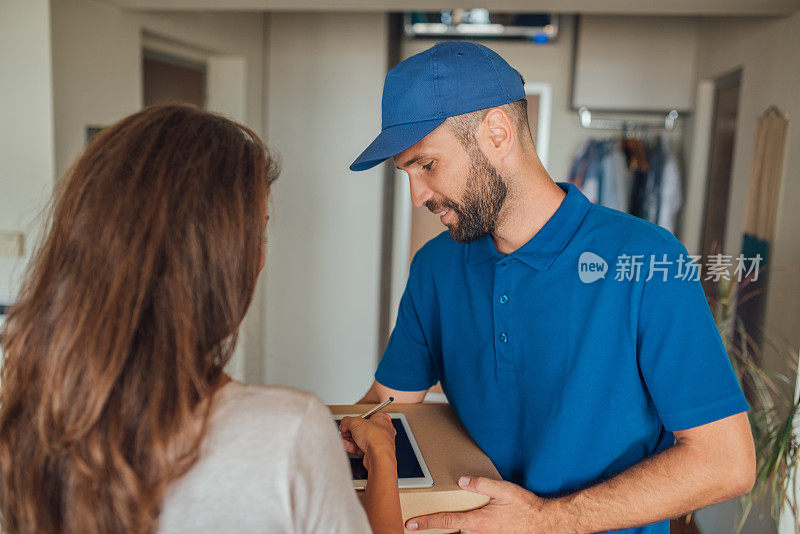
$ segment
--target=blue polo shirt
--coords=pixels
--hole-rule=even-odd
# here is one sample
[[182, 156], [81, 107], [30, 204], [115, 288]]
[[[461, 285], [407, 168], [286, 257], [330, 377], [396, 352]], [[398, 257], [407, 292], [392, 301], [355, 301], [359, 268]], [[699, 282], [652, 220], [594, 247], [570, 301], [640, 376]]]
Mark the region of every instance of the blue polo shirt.
[[[531, 240], [508, 256], [497, 252], [490, 235], [467, 245], [454, 242], [446, 232], [431, 240], [415, 255], [393, 333], [374, 378], [386, 387], [406, 391], [422, 391], [441, 381], [444, 392], [468, 432], [495, 465], [502, 477], [546, 498], [569, 493], [610, 477], [675, 443], [672, 431], [693, 428], [749, 409], [728, 358], [686, 249], [668, 231], [638, 218], [593, 204], [573, 185], [558, 184], [568, 193], [553, 216]], [[668, 534], [670, 525], [665, 521], [626, 532]]]

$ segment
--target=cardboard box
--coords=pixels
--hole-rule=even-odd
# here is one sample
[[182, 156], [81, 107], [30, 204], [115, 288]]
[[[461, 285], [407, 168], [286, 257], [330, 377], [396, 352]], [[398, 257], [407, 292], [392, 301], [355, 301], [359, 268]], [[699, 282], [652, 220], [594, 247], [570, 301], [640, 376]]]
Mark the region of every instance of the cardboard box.
[[[500, 480], [499, 474], [489, 459], [470, 438], [447, 403], [399, 404], [394, 403], [384, 411], [391, 413], [404, 413], [434, 481], [434, 485], [427, 488], [400, 489], [400, 499], [404, 522], [411, 517], [442, 511], [464, 511], [478, 508], [488, 503], [488, 497], [463, 490], [457, 484], [459, 477], [464, 475], [479, 476]], [[334, 414], [345, 414], [362, 413], [375, 405], [336, 405], [329, 407]], [[458, 531], [434, 529], [423, 531], [432, 534]]]

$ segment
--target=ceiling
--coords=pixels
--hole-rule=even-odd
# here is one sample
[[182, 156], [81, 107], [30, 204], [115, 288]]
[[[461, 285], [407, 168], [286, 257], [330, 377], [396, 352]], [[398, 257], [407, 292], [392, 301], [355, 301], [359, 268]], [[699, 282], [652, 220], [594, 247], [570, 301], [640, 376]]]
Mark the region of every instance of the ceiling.
[[[492, 0], [490, 4], [485, 0], [483, 5], [465, 5], [460, 7], [488, 7], [493, 11], [538, 12], [596, 14], [730, 16], [784, 16], [800, 9], [800, 0]], [[196, 11], [357, 11], [367, 12], [453, 9], [453, 2], [414, 0], [103, 0], [131, 10]]]

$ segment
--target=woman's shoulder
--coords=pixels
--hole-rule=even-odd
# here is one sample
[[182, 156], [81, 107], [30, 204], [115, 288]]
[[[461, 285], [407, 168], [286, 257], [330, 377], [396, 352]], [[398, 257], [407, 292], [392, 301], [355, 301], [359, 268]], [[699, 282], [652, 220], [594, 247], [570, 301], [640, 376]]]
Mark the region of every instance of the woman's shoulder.
[[218, 427], [245, 427], [251, 432], [259, 430], [273, 432], [279, 427], [284, 437], [310, 417], [319, 423], [321, 416], [330, 417], [325, 405], [311, 393], [287, 387], [274, 386], [249, 385], [233, 380], [220, 389], [215, 396], [211, 424]]
[[[324, 405], [310, 393], [283, 387], [266, 387], [230, 382], [215, 393], [199, 459], [183, 477], [172, 484], [166, 496], [160, 524], [161, 532], [214, 531], [219, 532], [290, 531], [292, 502], [291, 489], [294, 476], [293, 459], [301, 446], [309, 411], [327, 411]], [[230, 510], [244, 510], [248, 512], [231, 514]]]
[[275, 406], [279, 405], [283, 408], [291, 410], [304, 410], [308, 404], [314, 402], [321, 403], [312, 393], [294, 388], [282, 386], [267, 386], [243, 383], [238, 381], [231, 381], [220, 389], [217, 394], [220, 401], [224, 403], [251, 404], [258, 406], [263, 406], [267, 403]]

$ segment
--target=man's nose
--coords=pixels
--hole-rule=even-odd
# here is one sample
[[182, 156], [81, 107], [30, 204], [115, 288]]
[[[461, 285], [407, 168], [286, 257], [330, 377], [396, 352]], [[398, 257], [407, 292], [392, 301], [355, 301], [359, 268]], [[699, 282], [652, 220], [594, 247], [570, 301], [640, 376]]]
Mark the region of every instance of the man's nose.
[[434, 195], [432, 190], [427, 187], [421, 178], [412, 176], [409, 172], [410, 192], [412, 204], [416, 207], [422, 207], [428, 200], [432, 199]]

